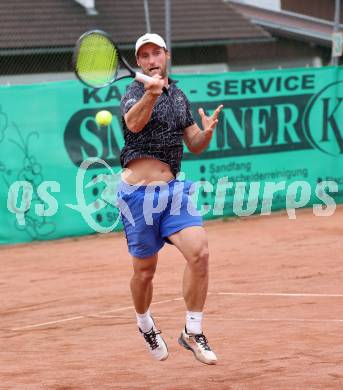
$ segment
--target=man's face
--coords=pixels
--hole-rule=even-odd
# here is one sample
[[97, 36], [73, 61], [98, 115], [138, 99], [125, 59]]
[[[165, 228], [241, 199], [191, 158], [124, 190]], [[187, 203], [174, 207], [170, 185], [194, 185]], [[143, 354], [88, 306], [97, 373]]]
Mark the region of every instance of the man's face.
[[137, 54], [137, 58], [136, 58], [138, 66], [142, 69], [144, 74], [151, 76], [157, 74], [164, 78], [167, 76], [167, 60], [170, 58], [169, 53], [162, 48], [152, 43], [147, 43], [142, 46], [139, 50]]

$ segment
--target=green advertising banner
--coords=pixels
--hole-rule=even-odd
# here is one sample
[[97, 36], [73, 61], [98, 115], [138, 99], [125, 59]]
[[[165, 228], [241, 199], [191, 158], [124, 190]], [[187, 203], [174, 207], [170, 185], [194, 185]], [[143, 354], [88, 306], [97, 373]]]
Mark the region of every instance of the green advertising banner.
[[[225, 105], [209, 148], [200, 155], [193, 155], [185, 148], [181, 177], [197, 182], [194, 198], [205, 219], [217, 217], [258, 213], [268, 214], [273, 210], [283, 209], [294, 210], [299, 207], [313, 207], [314, 211], [329, 215], [330, 207], [343, 201], [343, 69], [335, 67], [298, 69], [198, 75], [177, 75], [178, 84], [190, 100], [195, 119], [200, 124], [198, 108], [203, 107], [209, 115], [220, 104]], [[24, 86], [1, 86], [0, 92], [0, 244], [59, 238], [121, 229], [115, 198], [115, 187], [120, 175], [119, 153], [124, 143], [121, 127], [120, 100], [130, 80], [124, 80], [107, 88], [96, 90], [85, 88], [77, 81], [70, 81]], [[97, 126], [95, 115], [101, 109], [112, 111], [113, 121], [108, 127]], [[289, 218], [296, 218], [296, 212], [288, 211]]]

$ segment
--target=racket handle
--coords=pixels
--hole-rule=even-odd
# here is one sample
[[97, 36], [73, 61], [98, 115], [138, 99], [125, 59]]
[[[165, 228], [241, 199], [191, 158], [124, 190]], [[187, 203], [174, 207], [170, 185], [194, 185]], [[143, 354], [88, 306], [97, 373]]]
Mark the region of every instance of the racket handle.
[[136, 80], [141, 82], [144, 83], [151, 80], [153, 78], [151, 77], [139, 72], [136, 72], [135, 74], [135, 78]]

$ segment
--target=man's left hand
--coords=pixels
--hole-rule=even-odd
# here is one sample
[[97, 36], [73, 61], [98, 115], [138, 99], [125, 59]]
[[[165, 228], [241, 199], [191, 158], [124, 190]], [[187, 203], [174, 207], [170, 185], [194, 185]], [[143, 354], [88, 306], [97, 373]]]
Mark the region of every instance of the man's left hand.
[[204, 112], [203, 108], [199, 108], [198, 112], [201, 118], [203, 128], [204, 136], [207, 138], [212, 138], [213, 132], [218, 122], [218, 118], [219, 114], [223, 108], [223, 105], [219, 105], [211, 116], [206, 116], [205, 112]]

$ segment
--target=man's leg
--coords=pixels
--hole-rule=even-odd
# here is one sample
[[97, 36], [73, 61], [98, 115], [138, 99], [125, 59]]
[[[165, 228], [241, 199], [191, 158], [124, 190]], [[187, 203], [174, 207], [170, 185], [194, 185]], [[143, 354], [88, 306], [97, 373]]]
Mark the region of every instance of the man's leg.
[[209, 346], [206, 337], [203, 335], [201, 323], [202, 319], [202, 314], [207, 295], [209, 278], [209, 271], [208, 262], [209, 256], [208, 245], [205, 231], [202, 226], [192, 226], [184, 229], [168, 237], [173, 244], [181, 251], [187, 262], [184, 273], [183, 280], [183, 293], [187, 310], [186, 322], [186, 326], [179, 339], [179, 343], [187, 349], [191, 350], [197, 359], [206, 364], [216, 364], [217, 358]]
[[165, 360], [168, 356], [168, 350], [166, 345], [155, 325], [150, 313], [149, 308], [152, 300], [153, 290], [153, 284], [152, 282], [157, 265], [158, 255], [156, 254], [146, 258], [141, 258], [133, 257], [133, 268], [134, 272], [130, 284], [131, 292], [136, 312], [137, 322], [140, 332], [143, 336], [147, 344], [149, 350], [153, 357], [158, 360]]
[[142, 314], [147, 312], [151, 303], [153, 291], [153, 284], [152, 282], [156, 268], [158, 259], [158, 255], [156, 254], [154, 255], [143, 259], [141, 258], [133, 257], [133, 270], [134, 272], [130, 282], [131, 292], [135, 308], [137, 313]]
[[199, 312], [203, 311], [208, 289], [208, 262], [209, 256], [208, 245], [205, 230], [200, 226], [192, 226], [184, 229], [174, 234], [169, 237], [170, 241], [179, 249], [187, 261], [183, 278], [183, 293], [187, 309], [187, 310]]

